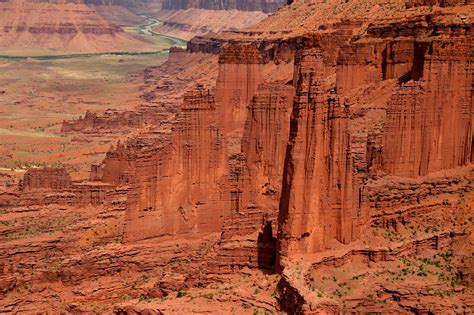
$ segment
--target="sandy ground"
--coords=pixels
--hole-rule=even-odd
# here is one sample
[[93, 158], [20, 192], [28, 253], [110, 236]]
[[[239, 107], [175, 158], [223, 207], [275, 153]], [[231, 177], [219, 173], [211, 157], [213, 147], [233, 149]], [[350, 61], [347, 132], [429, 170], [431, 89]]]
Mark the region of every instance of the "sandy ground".
[[34, 60], [0, 60], [0, 154], [3, 158], [0, 162], [0, 170], [19, 170], [33, 166], [65, 164], [80, 178], [86, 177], [89, 165], [102, 159], [115, 137], [106, 134], [99, 138], [65, 135], [60, 133], [62, 121], [79, 117], [89, 110], [95, 111], [112, 108], [118, 110], [131, 109], [141, 103], [139, 87], [143, 84], [143, 70], [148, 67], [157, 65], [166, 60], [165, 56], [129, 56], [125, 57], [98, 57], [44, 61]]

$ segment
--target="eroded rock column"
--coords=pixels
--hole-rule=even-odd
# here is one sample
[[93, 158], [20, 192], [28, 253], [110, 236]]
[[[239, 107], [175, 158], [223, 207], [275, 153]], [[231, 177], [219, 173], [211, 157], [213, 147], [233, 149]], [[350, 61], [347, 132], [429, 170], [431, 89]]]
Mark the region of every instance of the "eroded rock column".
[[296, 93], [291, 120], [290, 134], [283, 179], [279, 218], [279, 255], [283, 257], [301, 253], [310, 253], [323, 250], [332, 238], [344, 243], [350, 242], [356, 234], [357, 216], [353, 204], [352, 163], [350, 155], [350, 142], [348, 110], [341, 105], [336, 95], [327, 91], [323, 83], [325, 72], [323, 58], [318, 50], [305, 50], [297, 57], [296, 68]]

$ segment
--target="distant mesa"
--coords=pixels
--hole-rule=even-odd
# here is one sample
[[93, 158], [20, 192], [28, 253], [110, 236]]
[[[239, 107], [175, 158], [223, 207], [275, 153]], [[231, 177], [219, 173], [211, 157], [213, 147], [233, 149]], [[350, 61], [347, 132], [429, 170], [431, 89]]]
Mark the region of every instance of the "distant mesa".
[[211, 10], [230, 10], [251, 11], [274, 12], [278, 9], [278, 7], [287, 3], [287, 0], [243, 0], [239, 1], [231, 0], [218, 1], [206, 0], [180, 0], [176, 1], [172, 0], [164, 0], [162, 7], [163, 9], [174, 10], [184, 10], [192, 8], [195, 8]]

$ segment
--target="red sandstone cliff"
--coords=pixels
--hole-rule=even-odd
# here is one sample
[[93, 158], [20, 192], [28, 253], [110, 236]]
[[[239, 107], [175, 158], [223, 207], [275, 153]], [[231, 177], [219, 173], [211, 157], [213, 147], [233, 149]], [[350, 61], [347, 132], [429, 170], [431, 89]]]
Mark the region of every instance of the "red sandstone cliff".
[[383, 131], [382, 168], [389, 174], [406, 177], [423, 176], [444, 169], [449, 169], [468, 164], [471, 159], [472, 131], [472, 69], [470, 64], [473, 57], [473, 43], [465, 43], [458, 41], [437, 41], [424, 48], [422, 43], [416, 44], [422, 50], [416, 62], [421, 63], [421, 73], [414, 74], [416, 80], [401, 84], [396, 90], [388, 105], [386, 121]]
[[72, 184], [72, 180], [70, 176], [64, 168], [56, 169], [58, 168], [48, 168], [44, 169], [29, 169], [25, 174], [23, 178], [19, 185], [19, 189], [22, 191], [26, 191], [38, 189], [46, 189], [61, 190], [69, 188]]
[[358, 215], [357, 184], [352, 181], [353, 174], [352, 159], [350, 155], [350, 142], [348, 108], [339, 102], [337, 95], [329, 93], [324, 84], [325, 67], [321, 53], [317, 50], [301, 51], [296, 66], [296, 95], [294, 103], [288, 148], [283, 178], [282, 196], [280, 200], [279, 225], [279, 255], [288, 256], [298, 253], [304, 253], [324, 250], [329, 240], [334, 238], [343, 243], [348, 243], [356, 239], [361, 219]]
[[219, 231], [223, 214], [228, 211], [223, 205], [219, 191], [219, 181], [223, 171], [219, 168], [221, 164], [221, 131], [216, 125], [216, 111], [213, 93], [201, 86], [185, 94], [179, 121], [173, 131], [170, 142], [150, 152], [141, 152], [137, 159], [132, 192], [129, 197], [129, 208], [126, 215], [126, 225], [124, 239], [128, 241], [166, 235], [211, 232]]
[[287, 0], [230, 0], [220, 1], [198, 0], [164, 0], [162, 6], [163, 9], [174, 10], [186, 9], [193, 8], [197, 8], [211, 10], [231, 10], [254, 11], [273, 12], [277, 10], [279, 6], [287, 3]]
[[[296, 33], [279, 29], [284, 23], [271, 18], [262, 25], [271, 25], [279, 31], [247, 31], [200, 37], [191, 42], [187, 51], [172, 56], [169, 67], [181, 58], [209, 60], [218, 74], [207, 81], [210, 85], [185, 86], [180, 108], [170, 124], [150, 129], [111, 150], [101, 165], [92, 168], [91, 178], [95, 183], [83, 183], [85, 195], [103, 207], [108, 207], [126, 194], [124, 219], [121, 248], [143, 247], [127, 255], [146, 255], [145, 264], [120, 252], [120, 264], [100, 269], [103, 260], [92, 255], [80, 258], [77, 263], [96, 265], [100, 274], [132, 264], [131, 269], [150, 272], [156, 265], [157, 256], [165, 254], [173, 257], [160, 263], [168, 268], [176, 263], [176, 257], [189, 259], [172, 271], [179, 276], [161, 275], [159, 286], [164, 293], [182, 290], [186, 281], [201, 289], [203, 284], [215, 281], [212, 277], [234, 275], [247, 268], [276, 270], [281, 274], [275, 291], [280, 310], [292, 313], [337, 313], [348, 309], [358, 312], [440, 312], [460, 311], [458, 305], [473, 309], [469, 267], [472, 245], [472, 190], [473, 186], [472, 153], [472, 26], [459, 11], [472, 8], [455, 2], [441, 2], [443, 7], [432, 11], [421, 2], [400, 3], [413, 9], [392, 13], [394, 2], [381, 7], [396, 16], [372, 21], [327, 21], [311, 32]], [[315, 4], [298, 2], [278, 14], [275, 18], [312, 9], [316, 18], [326, 13], [330, 19], [333, 9], [317, 11]], [[365, 4], [355, 1], [337, 7], [343, 12], [360, 13]], [[188, 248], [187, 238], [203, 244], [186, 254], [180, 246]], [[138, 289], [157, 297], [155, 289], [145, 286]], [[431, 305], [442, 295], [450, 304]], [[152, 91], [158, 96], [167, 87]], [[330, 4], [316, 3], [324, 8]]]
[[[386, 99], [389, 107], [378, 107], [376, 112], [386, 111], [387, 117], [380, 126], [379, 137], [374, 137], [363, 122], [373, 111], [342, 97], [348, 97], [364, 86], [399, 80], [393, 87], [396, 92], [428, 78], [428, 61], [437, 44], [420, 43], [408, 37], [420, 32], [426, 34], [433, 32], [434, 22], [428, 18], [415, 17], [405, 30], [392, 34], [389, 30], [395, 21], [370, 26], [365, 37], [355, 36], [350, 41], [350, 32], [335, 30], [336, 39], [313, 36], [288, 39], [289, 50], [282, 56], [284, 43], [271, 41], [257, 44], [246, 41], [223, 46], [213, 53], [219, 53], [219, 72], [216, 83], [215, 95], [212, 99], [202, 92], [191, 91], [184, 98], [184, 105], [168, 144], [158, 149], [160, 157], [144, 156], [144, 167], [137, 166], [137, 178], [143, 178], [132, 190], [125, 234], [127, 240], [167, 235], [207, 232], [224, 230], [223, 244], [229, 244], [225, 237], [249, 235], [257, 231], [263, 232], [267, 222], [274, 226], [270, 238], [276, 237], [277, 225], [280, 256], [290, 258], [293, 254], [318, 252], [334, 245], [334, 241], [346, 244], [356, 240], [362, 227], [366, 225], [373, 210], [365, 204], [366, 197], [364, 189], [369, 170], [394, 175], [412, 177], [416, 175], [391, 171], [393, 160], [410, 156], [389, 141], [396, 141], [406, 124], [394, 123], [396, 95]], [[273, 135], [263, 133], [258, 125], [260, 120], [256, 105], [272, 86], [260, 83], [275, 80], [270, 77], [291, 64], [280, 57], [296, 54], [292, 87], [286, 85], [285, 102], [295, 93], [291, 119], [278, 116], [275, 121], [282, 123], [282, 142], [265, 139]], [[461, 95], [451, 101], [459, 107], [460, 116], [455, 120], [460, 131], [444, 144], [434, 144], [437, 150], [445, 150], [438, 146], [451, 143], [460, 150], [453, 162], [441, 157], [446, 166], [433, 166], [432, 171], [415, 174], [419, 175], [469, 164], [471, 148], [465, 137], [470, 133], [470, 111], [464, 102], [471, 97]], [[256, 261], [257, 252], [249, 248], [240, 252], [223, 250], [221, 254], [230, 265], [239, 265], [245, 255]], [[438, 33], [462, 37], [470, 30], [461, 24], [455, 34], [446, 27], [439, 28]], [[236, 224], [248, 220], [255, 221], [240, 231], [235, 228]], [[459, 51], [461, 60], [470, 60], [469, 48]], [[212, 221], [213, 227], [201, 228], [203, 216]], [[459, 80], [462, 86], [471, 80], [469, 69], [466, 76]], [[270, 92], [268, 104], [282, 96]], [[205, 214], [218, 209], [220, 214], [211, 219]], [[261, 106], [266, 116], [275, 110], [271, 107]], [[276, 164], [266, 165], [270, 152]], [[413, 151], [413, 146], [400, 145], [404, 149]], [[275, 211], [276, 202], [280, 203], [279, 212]], [[283, 150], [288, 136], [288, 148]], [[327, 53], [333, 48], [338, 53]], [[460, 64], [460, 68], [466, 69], [466, 64]], [[354, 130], [358, 136], [350, 137]], [[206, 40], [205, 45], [214, 45]], [[192, 43], [191, 51], [197, 47]]]

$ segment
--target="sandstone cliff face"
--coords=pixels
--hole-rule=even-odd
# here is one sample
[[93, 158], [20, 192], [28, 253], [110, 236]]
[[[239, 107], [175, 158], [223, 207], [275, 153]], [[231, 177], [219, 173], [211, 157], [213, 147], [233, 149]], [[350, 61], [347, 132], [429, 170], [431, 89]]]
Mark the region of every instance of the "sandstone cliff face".
[[69, 188], [72, 184], [72, 180], [70, 176], [67, 171], [63, 168], [47, 168], [45, 169], [29, 169], [25, 174], [22, 180], [19, 185], [19, 189], [22, 191], [26, 191], [40, 189], [44, 189], [61, 190]]
[[112, 148], [106, 155], [104, 161], [100, 164], [91, 166], [90, 179], [92, 181], [96, 181], [108, 183], [117, 186], [130, 184], [132, 180], [132, 176], [136, 163], [136, 149], [128, 147], [124, 144], [118, 143], [116, 148]]
[[[127, 227], [125, 231], [125, 240], [158, 236], [221, 231], [224, 218], [231, 213], [238, 213], [242, 208], [241, 184], [244, 169], [241, 151], [241, 144], [247, 113], [247, 106], [263, 78], [264, 63], [255, 45], [236, 44], [225, 49], [219, 58], [219, 71], [216, 84], [215, 93], [198, 86], [184, 95], [182, 109], [170, 139], [170, 144], [158, 150], [159, 158], [146, 155], [146, 166], [138, 159], [135, 177], [142, 179], [133, 189], [130, 199], [130, 209], [127, 213]], [[145, 226], [150, 226], [149, 232], [142, 227], [141, 220]]]
[[263, 81], [263, 60], [257, 47], [251, 44], [238, 44], [226, 48], [219, 56], [219, 73], [216, 85], [216, 101], [222, 118], [220, 122], [226, 133], [237, 132], [241, 133], [241, 131], [244, 126], [247, 111], [246, 107], [256, 91], [258, 86]]
[[260, 85], [248, 108], [240, 155], [240, 163], [235, 166], [231, 174], [232, 186], [230, 193], [232, 213], [225, 219], [222, 230], [221, 245], [218, 254], [218, 259], [214, 267], [220, 272], [247, 267], [270, 269], [274, 268], [276, 256], [276, 239], [278, 212], [278, 205], [281, 188], [281, 171], [283, 167], [289, 130], [289, 119], [291, 111], [291, 102], [293, 98], [293, 87], [279, 83], [273, 83]]
[[[175, 94], [181, 105], [175, 117], [157, 125], [111, 150], [101, 165], [92, 167], [91, 182], [75, 183], [65, 190], [49, 192], [42, 202], [65, 204], [80, 203], [106, 209], [100, 218], [124, 213], [124, 231], [109, 232], [103, 239], [121, 239], [123, 243], [112, 246], [113, 255], [98, 250], [68, 261], [57, 277], [68, 284], [83, 279], [76, 268], [91, 269], [102, 278], [124, 267], [151, 272], [160, 266], [171, 266], [174, 276], [160, 274], [153, 287], [146, 284], [134, 291], [156, 297], [188, 287], [215, 283], [217, 274], [236, 274], [247, 267], [278, 271], [277, 299], [281, 310], [291, 313], [339, 313], [349, 309], [355, 312], [428, 312], [441, 295], [451, 304], [437, 304], [436, 313], [462, 312], [456, 305], [473, 308], [469, 281], [472, 241], [473, 168], [472, 163], [472, 25], [441, 8], [436, 13], [423, 7], [418, 15], [416, 7], [407, 14], [374, 22], [342, 21], [321, 25], [314, 34], [275, 33], [267, 38], [268, 33], [255, 31], [200, 37], [191, 42], [187, 52], [175, 50], [167, 66], [179, 65], [187, 75], [200, 67], [217, 70], [218, 76], [209, 76], [210, 87], [182, 85], [185, 95]], [[170, 87], [153, 80], [151, 69], [147, 77], [155, 85], [149, 95], [158, 97]], [[182, 58], [197, 58], [199, 67], [188, 69], [179, 63]], [[320, 0], [309, 5], [299, 1], [294, 11], [328, 5]], [[202, 248], [187, 252], [189, 239], [206, 241]], [[150, 303], [145, 302], [122, 309], [128, 312], [143, 312]], [[198, 59], [204, 52], [220, 56], [212, 59]], [[432, 285], [443, 290], [435, 293], [426, 290]], [[337, 2], [342, 10], [355, 4]], [[261, 303], [276, 305], [277, 301], [271, 299]], [[388, 4], [404, 6], [408, 4], [402, 1]], [[161, 255], [174, 258], [162, 261]], [[463, 9], [453, 5], [453, 12]]]
[[129, 194], [124, 241], [129, 241], [162, 236], [179, 236], [222, 231], [222, 245], [217, 254], [219, 258], [209, 267], [217, 272], [248, 266], [270, 269], [275, 265], [278, 207], [282, 170], [284, 162], [293, 94], [293, 87], [285, 84], [292, 75], [279, 75], [284, 82], [262, 84], [265, 73], [277, 74], [280, 68], [271, 62], [267, 64], [255, 45], [236, 43], [225, 48], [219, 59], [219, 71], [214, 92], [199, 86], [185, 93], [181, 110], [167, 144], [146, 152], [143, 147], [138, 152], [133, 184]]
[[30, 51], [34, 50], [49, 51], [60, 51], [64, 53], [92, 53], [110, 51], [146, 51], [148, 48], [146, 44], [125, 33], [122, 28], [107, 21], [83, 1], [40, 1], [12, 0], [0, 2], [0, 49], [9, 51], [18, 50]]
[[288, 2], [285, 0], [222, 0], [218, 1], [204, 0], [181, 0], [177, 1], [173, 0], [165, 0], [162, 5], [162, 9], [175, 10], [180, 10], [193, 8], [197, 8], [211, 10], [230, 10], [253, 11], [273, 12], [277, 10], [279, 6], [286, 4]]
[[343, 243], [348, 243], [356, 238], [359, 221], [356, 201], [354, 197], [357, 185], [352, 183], [353, 172], [350, 151], [350, 142], [348, 110], [339, 101], [336, 95], [327, 94], [323, 81], [325, 70], [322, 54], [317, 49], [301, 52], [296, 69], [297, 73], [296, 94], [293, 109], [288, 148], [283, 177], [282, 195], [280, 201], [279, 224], [279, 254], [283, 256], [324, 250], [328, 242], [332, 237]]
[[422, 63], [423, 68], [418, 81], [411, 81], [398, 87], [389, 103], [386, 120], [384, 128], [382, 168], [389, 174], [405, 177], [411, 177], [422, 176], [445, 169], [449, 169], [468, 164], [471, 159], [472, 131], [472, 54], [473, 48], [472, 43], [455, 42], [432, 42], [425, 54], [420, 56], [417, 62]]
[[[466, 88], [453, 103], [459, 113], [455, 135], [447, 142], [434, 143], [430, 152], [458, 149], [452, 161], [444, 157], [440, 158], [446, 165], [439, 164], [432, 155], [423, 157], [431, 161], [430, 170], [415, 174], [416, 163], [399, 161], [414, 153], [415, 144], [404, 144], [410, 136], [400, 138], [395, 136], [417, 130], [431, 130], [424, 137], [431, 137], [432, 126], [421, 127], [423, 119], [427, 125], [432, 118], [419, 118], [418, 101], [414, 102], [414, 124], [397, 123], [397, 117], [407, 117], [397, 111], [412, 110], [406, 103], [410, 95], [425, 95], [432, 75], [428, 75], [439, 56], [430, 61], [437, 48], [436, 42], [419, 42], [414, 39], [415, 34], [433, 34], [435, 27], [430, 17], [416, 17], [405, 21], [407, 27], [393, 30], [395, 21], [370, 26], [364, 36], [353, 36], [350, 27], [359, 27], [360, 23], [335, 23], [332, 30], [325, 30], [334, 37], [314, 35], [252, 43], [248, 39], [227, 44], [224, 40], [205, 37], [191, 41], [187, 51], [219, 54], [219, 72], [216, 82], [215, 99], [197, 89], [186, 95], [180, 117], [167, 145], [159, 149], [160, 159], [148, 155], [142, 171], [138, 162], [136, 170], [147, 179], [132, 190], [125, 239], [217, 231], [223, 230], [216, 269], [221, 271], [248, 266], [267, 268], [273, 266], [276, 251], [283, 258], [299, 254], [320, 252], [337, 244], [347, 244], [358, 239], [361, 231], [376, 211], [370, 203], [366, 186], [367, 180], [377, 174], [413, 177], [468, 164], [471, 154], [469, 136], [472, 98]], [[459, 48], [458, 57], [451, 57], [461, 64], [451, 77], [463, 86], [473, 78], [466, 60], [470, 60], [469, 48]], [[293, 76], [293, 86], [282, 83], [265, 83], [276, 81], [278, 69], [285, 69], [294, 55], [295, 59], [294, 73], [282, 82], [288, 82]], [[465, 36], [470, 30], [462, 25], [451, 28], [446, 25], [437, 29], [440, 35]], [[360, 89], [379, 88], [383, 96], [371, 96], [378, 105], [365, 104], [367, 95], [354, 97]], [[212, 219], [213, 228], [207, 228], [197, 223], [211, 211], [218, 211], [218, 219]], [[429, 117], [438, 110], [427, 108], [423, 110]], [[167, 212], [165, 220], [161, 216], [170, 206], [179, 210]], [[156, 209], [156, 213], [146, 213], [142, 222], [144, 209]], [[414, 168], [400, 171], [406, 162]], [[147, 233], [139, 233], [145, 224]], [[181, 220], [195, 223], [186, 225]], [[206, 111], [206, 119], [200, 115]]]
[[[73, 182], [68, 172], [65, 168], [45, 168], [41, 169], [29, 169], [24, 175], [19, 184], [19, 192], [12, 205], [17, 206], [61, 205], [62, 206], [109, 206], [111, 210], [124, 209], [128, 187], [121, 176], [120, 181], [115, 177], [116, 173], [112, 176], [107, 172], [101, 177], [99, 182]], [[112, 163], [116, 167], [109, 170], [118, 170], [117, 165]], [[123, 187], [116, 187], [120, 184]]]
[[274, 200], [278, 200], [279, 191], [281, 190], [281, 171], [285, 162], [286, 146], [289, 133], [289, 125], [292, 101], [294, 92], [292, 86], [285, 85], [281, 83], [261, 84], [249, 105], [242, 143], [242, 152], [245, 156], [246, 170], [250, 182], [243, 184], [241, 189], [246, 190], [251, 194], [247, 198], [253, 203], [258, 203], [258, 198], [275, 197]]
[[216, 112], [213, 93], [201, 86], [185, 94], [179, 122], [171, 135], [171, 143], [149, 154], [138, 156], [135, 173], [135, 180], [130, 198], [130, 203], [126, 218], [126, 226], [124, 238], [128, 241], [150, 237], [181, 234], [192, 234], [206, 232], [217, 232], [220, 228], [223, 214], [227, 211], [225, 207], [220, 206], [221, 199], [218, 182], [223, 170], [219, 170], [220, 160], [220, 131], [216, 125]]
[[[331, 72], [331, 64], [321, 52], [319, 41], [311, 51], [307, 46], [297, 54], [294, 79], [296, 92], [286, 160], [284, 166], [279, 216], [278, 251], [282, 258], [308, 253], [320, 252], [335, 244], [332, 239], [344, 244], [357, 240], [361, 229], [377, 211], [366, 204], [366, 179], [371, 173], [363, 175], [364, 167], [358, 160], [359, 140], [351, 140], [350, 132], [363, 128], [357, 114], [350, 115], [350, 107], [359, 108], [358, 104], [350, 101], [346, 104], [340, 100], [341, 96], [351, 97], [360, 89], [370, 86], [384, 86], [386, 81], [397, 80], [392, 97], [388, 99], [385, 119], [380, 132], [373, 131], [365, 141], [368, 167], [371, 171], [404, 177], [416, 177], [469, 164], [471, 158], [472, 120], [472, 77], [471, 60], [472, 43], [462, 44], [458, 40], [421, 42], [405, 38], [415, 34], [432, 32], [434, 26], [429, 17], [423, 19], [415, 18], [407, 28], [397, 32], [384, 25], [376, 25], [367, 31], [367, 38], [342, 45], [338, 56], [335, 89], [327, 85], [327, 77]], [[438, 30], [439, 34], [449, 34], [455, 38], [470, 34], [466, 25], [455, 28], [443, 27]], [[370, 117], [381, 110], [366, 108], [362, 116], [371, 121]], [[445, 126], [450, 130], [449, 134], [443, 130]], [[358, 159], [355, 169], [354, 158]], [[449, 82], [458, 82], [452, 86]]]

